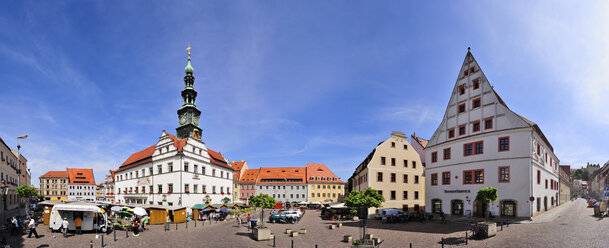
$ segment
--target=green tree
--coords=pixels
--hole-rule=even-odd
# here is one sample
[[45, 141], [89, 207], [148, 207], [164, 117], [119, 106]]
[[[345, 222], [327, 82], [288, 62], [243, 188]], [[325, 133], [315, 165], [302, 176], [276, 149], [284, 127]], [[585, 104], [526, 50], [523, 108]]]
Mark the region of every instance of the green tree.
[[485, 215], [488, 221], [489, 213], [489, 208], [488, 204], [492, 203], [498, 199], [498, 193], [496, 188], [492, 187], [484, 187], [486, 188], [482, 188], [477, 192], [476, 201], [484, 204], [488, 207], [486, 207]]
[[[382, 204], [385, 200], [383, 196], [379, 194], [377, 190], [371, 188], [367, 188], [364, 192], [356, 191], [351, 191], [347, 197], [343, 201], [347, 207], [351, 207], [356, 208], [361, 210], [371, 208], [371, 207], [380, 208]], [[364, 223], [363, 228], [363, 232], [362, 241], [366, 234], [367, 220], [367, 216], [364, 216], [363, 219]], [[358, 212], [363, 213], [363, 210]]]
[[221, 200], [221, 201], [226, 204], [230, 202], [231, 201], [229, 197], [226, 197]]
[[573, 174], [573, 178], [576, 179], [580, 179], [581, 181], [582, 177], [583, 171], [580, 167], [580, 169], [575, 170]]
[[38, 199], [36, 200], [40, 201], [44, 201], [45, 199], [45, 195], [43, 194], [38, 194], [37, 197]]
[[590, 179], [590, 175], [588, 171], [589, 170], [583, 170], [581, 177], [581, 180], [588, 181]]
[[31, 198], [37, 196], [38, 194], [34, 186], [32, 185], [28, 185], [24, 184], [17, 187], [16, 192], [17, 196], [18, 196], [21, 198]]
[[261, 219], [262, 228], [266, 228], [264, 226], [264, 209], [267, 208], [272, 208], [275, 206], [276, 200], [272, 197], [266, 194], [259, 194], [261, 195], [251, 196], [249, 200], [250, 204], [257, 207], [262, 208]]

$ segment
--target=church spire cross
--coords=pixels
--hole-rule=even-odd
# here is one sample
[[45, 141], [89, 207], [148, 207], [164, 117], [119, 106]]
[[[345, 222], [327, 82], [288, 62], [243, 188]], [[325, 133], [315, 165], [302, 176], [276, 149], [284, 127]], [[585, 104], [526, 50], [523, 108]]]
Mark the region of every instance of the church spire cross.
[[188, 43], [188, 47], [186, 49], [188, 52], [188, 56], [190, 59], [190, 54], [191, 56], [190, 52], [191, 48], [190, 44], [190, 40]]

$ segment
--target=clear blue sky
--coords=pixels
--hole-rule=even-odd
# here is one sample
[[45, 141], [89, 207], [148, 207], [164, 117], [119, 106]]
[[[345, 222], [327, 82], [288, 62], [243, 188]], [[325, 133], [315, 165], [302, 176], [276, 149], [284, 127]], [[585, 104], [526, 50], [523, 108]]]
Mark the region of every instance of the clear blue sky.
[[430, 1], [409, 3], [405, 1], [166, 1], [9, 1], [0, 9], [0, 136], [12, 147], [16, 147], [16, 137], [24, 133], [30, 136], [22, 145], [36, 184], [40, 175], [49, 170], [63, 170], [67, 167], [94, 168], [99, 183], [109, 169], [115, 169], [132, 153], [156, 143], [163, 129], [173, 133], [178, 124], [176, 110], [180, 107], [187, 43], [191, 42], [198, 107], [202, 110], [203, 138], [209, 148], [220, 151], [231, 160], [247, 160], [250, 166], [304, 166], [307, 162], [324, 163], [345, 180], [372, 149], [395, 130], [428, 138], [439, 125], [462, 62], [469, 46], [492, 84], [511, 109], [538, 124], [553, 145], [561, 163], [579, 167], [587, 162], [604, 163], [609, 159], [609, 1], [542, 1], [534, 3], [527, 1]]

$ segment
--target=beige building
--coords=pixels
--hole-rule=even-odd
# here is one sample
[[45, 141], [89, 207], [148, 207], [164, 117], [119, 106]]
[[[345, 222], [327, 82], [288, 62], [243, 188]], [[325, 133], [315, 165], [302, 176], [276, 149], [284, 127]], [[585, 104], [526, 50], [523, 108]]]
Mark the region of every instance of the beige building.
[[310, 202], [337, 202], [339, 198], [343, 197], [345, 191], [344, 186], [344, 182], [338, 177], [324, 164], [312, 164], [308, 163], [306, 168], [307, 174], [308, 200]]
[[[425, 206], [425, 186], [424, 169], [419, 154], [411, 145], [408, 141], [406, 136], [403, 132], [393, 131], [390, 138], [380, 143], [365, 159], [356, 169], [349, 181], [350, 190], [364, 191], [369, 187], [377, 190], [386, 198], [381, 208], [397, 208], [407, 212], [424, 210]], [[375, 210], [370, 208], [368, 213], [370, 218], [374, 214]]]
[[244, 172], [248, 169], [247, 162], [243, 160], [241, 161], [232, 161], [230, 164], [234, 171], [233, 178], [233, 190], [232, 201], [237, 203], [240, 199], [240, 179]]
[[572, 183], [570, 173], [570, 165], [560, 165], [559, 179], [560, 183], [559, 190], [560, 191], [559, 204], [562, 204], [568, 202], [571, 198], [571, 191]]
[[40, 193], [44, 195], [46, 200], [67, 199], [67, 194], [68, 176], [67, 171], [49, 171], [43, 175], [39, 178], [40, 182]]

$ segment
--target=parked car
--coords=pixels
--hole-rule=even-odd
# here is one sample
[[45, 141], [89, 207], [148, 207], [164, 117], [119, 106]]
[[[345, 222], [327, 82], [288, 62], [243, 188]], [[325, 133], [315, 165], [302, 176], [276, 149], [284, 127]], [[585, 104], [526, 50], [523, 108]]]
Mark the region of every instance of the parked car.
[[296, 219], [300, 218], [300, 213], [296, 211], [290, 210], [288, 211], [286, 211], [282, 212], [282, 213], [291, 218]]
[[278, 213], [276, 214], [272, 214], [269, 218], [269, 223], [294, 223], [296, 219], [283, 213]]
[[399, 210], [395, 208], [384, 208], [382, 209], [377, 209], [375, 214], [375, 218], [377, 219], [381, 219], [383, 215], [387, 216], [391, 216], [403, 214], [403, 211]]

